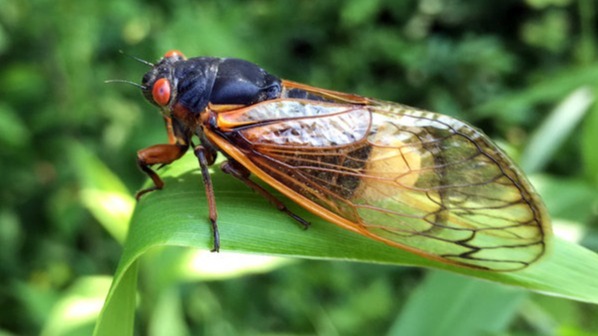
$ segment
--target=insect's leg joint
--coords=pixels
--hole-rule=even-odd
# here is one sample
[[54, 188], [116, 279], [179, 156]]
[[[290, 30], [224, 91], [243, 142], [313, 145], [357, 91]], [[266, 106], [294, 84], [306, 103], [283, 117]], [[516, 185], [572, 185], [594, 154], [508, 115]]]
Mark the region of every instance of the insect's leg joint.
[[220, 239], [217, 221], [217, 211], [213, 186], [208, 168], [215, 160], [215, 152], [209, 148], [202, 145], [194, 146], [194, 153], [198, 160], [208, 203], [209, 213], [209, 217], [211, 224], [213, 236], [213, 245], [212, 252], [219, 252], [220, 246]]
[[157, 173], [151, 168], [152, 165], [157, 164], [161, 164], [161, 167], [170, 163], [180, 158], [184, 154], [188, 146], [171, 144], [159, 144], [138, 151], [137, 156], [137, 166], [152, 179], [154, 186], [141, 190], [136, 195], [136, 199], [139, 200], [141, 196], [149, 192], [162, 189], [164, 185], [164, 183]]
[[281, 201], [260, 185], [256, 183], [249, 178], [251, 172], [237, 162], [232, 160], [228, 160], [221, 165], [221, 170], [225, 173], [231, 175], [239, 180], [266, 199], [280, 211], [285, 213], [299, 223], [303, 229], [307, 229], [310, 225], [310, 223], [289, 210]]

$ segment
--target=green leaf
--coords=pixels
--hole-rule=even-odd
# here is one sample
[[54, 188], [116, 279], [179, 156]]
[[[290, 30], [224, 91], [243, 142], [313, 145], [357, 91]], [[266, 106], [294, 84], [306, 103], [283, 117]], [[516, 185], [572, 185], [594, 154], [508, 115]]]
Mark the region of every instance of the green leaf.
[[598, 185], [598, 152], [596, 149], [596, 144], [598, 144], [598, 104], [594, 104], [583, 123], [582, 130], [582, 141], [581, 146], [584, 163], [583, 167], [584, 167], [586, 175], [597, 187]]
[[107, 336], [133, 335], [134, 327], [134, 318], [136, 298], [138, 263], [136, 257], [132, 258], [127, 258], [123, 255], [110, 289], [94, 330], [94, 335]]
[[533, 173], [541, 170], [544, 166], [551, 158], [556, 151], [577, 126], [595, 99], [592, 92], [588, 87], [583, 87], [576, 90], [566, 98], [551, 112], [549, 116], [536, 130], [530, 139], [522, 155], [521, 167], [528, 173]]
[[127, 189], [117, 176], [100, 160], [93, 153], [77, 142], [73, 142], [69, 148], [69, 154], [70, 160], [76, 168], [79, 184], [81, 185], [80, 192], [81, 201], [84, 205], [113, 237], [120, 242], [124, 242], [127, 232], [131, 214], [134, 206], [134, 200]]
[[109, 288], [112, 278], [105, 276], [91, 276], [80, 278], [72, 285], [68, 289], [60, 298], [58, 302], [54, 305], [41, 334], [42, 336], [57, 335], [66, 335], [70, 336], [81, 335], [89, 335], [92, 330], [94, 322], [102, 307], [103, 301]]
[[525, 89], [515, 91], [510, 94], [506, 94], [474, 108], [471, 115], [478, 119], [494, 115], [499, 115], [508, 120], [515, 118], [519, 118], [524, 114], [520, 111], [527, 111], [537, 104], [546, 103], [552, 103], [558, 100], [583, 86], [594, 87], [598, 82], [598, 66], [594, 64], [589, 66], [570, 68], [564, 68], [548, 76], [544, 76], [545, 80], [542, 80], [532, 85], [528, 85]]
[[27, 127], [16, 112], [9, 106], [4, 103], [0, 103], [0, 145], [5, 146], [19, 148], [29, 145], [31, 136], [29, 129]]
[[[313, 224], [308, 230], [303, 230], [290, 218], [277, 210], [265, 200], [255, 194], [241, 183], [217, 170], [212, 175], [215, 189], [222, 250], [307, 258], [345, 260], [415, 266], [441, 269], [543, 293], [598, 304], [598, 255], [580, 246], [555, 238], [552, 249], [542, 261], [533, 266], [518, 272], [490, 272], [463, 268], [445, 264], [427, 259], [350, 232], [316, 217], [280, 196], [289, 208]], [[161, 173], [166, 186], [163, 190], [147, 194], [139, 203], [133, 217], [121, 260], [102, 314], [96, 328], [96, 335], [104, 335], [116, 317], [123, 323], [123, 316], [133, 316], [133, 310], [125, 314], [122, 310], [133, 309], [136, 275], [136, 260], [151, 248], [163, 246], [185, 246], [203, 249], [211, 249], [213, 244], [211, 228], [208, 219], [206, 200], [196, 159], [190, 153], [175, 164], [164, 169]], [[130, 299], [122, 299], [121, 294]]]
[[427, 336], [440, 335], [446, 335], [449, 329], [451, 334], [463, 336], [468, 335], [497, 335], [504, 331], [517, 311], [520, 304], [526, 297], [526, 292], [520, 289], [511, 288], [473, 279], [468, 279], [461, 276], [444, 272], [429, 272], [425, 279], [410, 296], [399, 316], [389, 331], [389, 335], [423, 335]]

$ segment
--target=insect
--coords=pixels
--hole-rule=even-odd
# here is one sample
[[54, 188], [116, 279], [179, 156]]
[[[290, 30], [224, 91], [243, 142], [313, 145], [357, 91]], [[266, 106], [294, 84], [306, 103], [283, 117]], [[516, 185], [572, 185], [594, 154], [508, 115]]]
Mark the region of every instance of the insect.
[[[544, 205], [526, 178], [509, 158], [480, 131], [465, 123], [447, 116], [388, 102], [318, 88], [277, 78], [256, 65], [240, 59], [203, 57], [186, 59], [179, 51], [170, 51], [155, 64], [139, 60], [151, 66], [139, 86], [148, 101], [160, 108], [168, 130], [169, 143], [151, 146], [138, 152], [137, 164], [153, 181], [153, 187], [137, 192], [137, 198], [150, 191], [161, 189], [164, 183], [151, 166], [169, 164], [178, 159], [191, 147], [198, 159], [207, 197], [215, 251], [220, 248], [215, 197], [208, 167], [214, 163], [219, 151], [228, 158], [220, 168], [263, 196], [306, 228], [310, 224], [288, 210], [285, 205], [249, 177], [254, 175], [309, 211], [328, 221], [354, 232], [437, 261], [489, 271], [510, 271], [522, 269], [535, 262], [546, 253], [551, 235], [550, 222]], [[200, 141], [196, 146], [191, 140], [194, 136]]]

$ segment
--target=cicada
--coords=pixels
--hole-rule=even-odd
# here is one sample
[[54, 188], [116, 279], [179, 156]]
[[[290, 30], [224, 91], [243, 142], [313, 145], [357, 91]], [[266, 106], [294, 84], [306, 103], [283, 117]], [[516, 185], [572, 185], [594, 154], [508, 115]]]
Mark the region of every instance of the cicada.
[[[138, 198], [146, 192], [161, 189], [164, 183], [151, 166], [170, 164], [192, 147], [198, 161], [206, 191], [214, 241], [214, 252], [220, 249], [215, 198], [208, 167], [214, 164], [219, 151], [227, 158], [220, 168], [266, 198], [278, 208], [306, 227], [310, 224], [287, 209], [283, 203], [249, 176], [255, 176], [312, 213], [343, 228], [387, 244], [440, 262], [490, 271], [509, 271], [522, 269], [539, 260], [547, 251], [551, 229], [545, 206], [524, 175], [508, 157], [482, 132], [466, 123], [447, 116], [389, 102], [314, 87], [278, 78], [252, 63], [240, 59], [201, 57], [186, 59], [179, 51], [170, 51], [156, 64], [145, 62], [152, 67], [144, 76], [140, 87], [148, 101], [160, 108], [169, 135], [169, 143], [155, 145], [138, 151], [137, 164], [153, 181], [153, 186], [138, 193]], [[191, 139], [198, 138], [197, 146]]]

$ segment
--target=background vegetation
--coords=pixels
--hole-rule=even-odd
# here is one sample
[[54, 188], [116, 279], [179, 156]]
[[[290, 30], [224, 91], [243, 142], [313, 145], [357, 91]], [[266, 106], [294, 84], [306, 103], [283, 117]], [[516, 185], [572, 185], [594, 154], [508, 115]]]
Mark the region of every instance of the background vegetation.
[[[598, 251], [598, 109], [593, 101], [598, 88], [596, 4], [593, 0], [461, 1], [457, 0], [277, 1], [150, 1], [0, 0], [0, 175], [3, 179], [0, 191], [0, 334], [89, 334], [120, 257], [126, 217], [100, 211], [88, 191], [90, 185], [109, 185], [132, 196], [146, 178], [135, 168], [135, 151], [166, 139], [161, 118], [133, 87], [103, 84], [106, 78], [138, 81], [147, 68], [119, 54], [118, 50], [153, 61], [172, 48], [188, 54], [245, 58], [282, 77], [322, 87], [396, 101], [458, 117], [477, 125], [503, 146], [526, 169], [546, 201], [560, 235], [579, 240], [584, 246]], [[229, 280], [165, 279], [159, 275], [170, 266], [168, 249], [140, 266], [140, 298], [136, 328], [138, 334], [313, 334], [329, 335], [403, 333], [419, 334], [530, 334], [589, 335], [598, 333], [598, 309], [593, 305], [554, 298], [421, 269], [326, 261], [273, 260], [253, 271], [253, 275], [228, 274]]]

